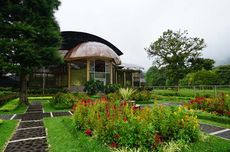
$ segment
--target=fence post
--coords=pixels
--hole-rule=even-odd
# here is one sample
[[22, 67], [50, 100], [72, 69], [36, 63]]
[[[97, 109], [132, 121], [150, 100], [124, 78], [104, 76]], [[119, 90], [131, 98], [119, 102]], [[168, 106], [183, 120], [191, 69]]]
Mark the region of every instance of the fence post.
[[214, 92], [216, 94], [214, 94], [216, 98], [217, 96], [216, 84], [214, 87]]
[[194, 87], [193, 85], [194, 95], [194, 99], [196, 96], [195, 85]]

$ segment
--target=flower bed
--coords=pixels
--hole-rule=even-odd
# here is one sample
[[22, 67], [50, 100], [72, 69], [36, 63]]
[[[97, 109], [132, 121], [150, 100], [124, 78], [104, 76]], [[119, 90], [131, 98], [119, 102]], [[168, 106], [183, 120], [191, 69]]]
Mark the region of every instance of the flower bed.
[[220, 96], [216, 98], [212, 98], [198, 97], [193, 100], [190, 100], [188, 104], [184, 105], [186, 106], [190, 109], [199, 109], [204, 111], [216, 113], [216, 114], [230, 116], [230, 100], [229, 95], [221, 94]]
[[169, 108], [155, 104], [153, 109], [148, 108], [144, 108], [140, 109], [134, 107], [130, 105], [126, 102], [118, 102], [114, 103], [103, 98], [98, 100], [85, 100], [83, 99], [75, 103], [74, 108], [74, 118], [77, 129], [85, 133], [86, 135], [91, 136], [114, 148], [122, 147], [133, 148], [140, 148], [147, 150], [151, 150], [158, 149], [164, 145], [168, 142], [181, 140], [185, 142], [185, 143], [192, 142], [199, 140], [200, 134], [199, 125], [196, 117], [186, 109], [182, 107], [177, 108], [173, 110]]

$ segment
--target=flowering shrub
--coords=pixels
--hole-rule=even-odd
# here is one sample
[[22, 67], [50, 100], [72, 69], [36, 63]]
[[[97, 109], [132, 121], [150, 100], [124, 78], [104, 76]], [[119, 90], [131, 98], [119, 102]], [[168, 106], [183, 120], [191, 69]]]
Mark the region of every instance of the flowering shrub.
[[198, 97], [193, 100], [190, 100], [188, 104], [186, 106], [190, 109], [198, 109], [210, 112], [213, 112], [221, 115], [225, 115], [230, 116], [230, 100], [229, 95], [221, 94], [219, 97], [215, 98], [210, 98]]
[[114, 148], [123, 147], [133, 148], [137, 148], [142, 147], [147, 150], [153, 150], [168, 141], [177, 140], [183, 140], [186, 142], [198, 141], [200, 132], [198, 122], [196, 117], [186, 109], [182, 107], [173, 110], [167, 107], [161, 106], [155, 104], [153, 109], [147, 108], [137, 109], [126, 102], [111, 102], [104, 98], [101, 99], [93, 100], [86, 100], [82, 99], [75, 104], [74, 110], [74, 118], [77, 129], [85, 133], [86, 135], [91, 136]]

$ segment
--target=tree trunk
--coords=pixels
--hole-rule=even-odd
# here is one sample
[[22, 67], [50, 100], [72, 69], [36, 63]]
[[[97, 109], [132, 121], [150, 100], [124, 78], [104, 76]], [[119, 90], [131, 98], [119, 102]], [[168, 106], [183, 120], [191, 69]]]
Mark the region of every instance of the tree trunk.
[[20, 102], [26, 105], [30, 105], [29, 104], [27, 96], [27, 77], [28, 75], [22, 72], [20, 75]]

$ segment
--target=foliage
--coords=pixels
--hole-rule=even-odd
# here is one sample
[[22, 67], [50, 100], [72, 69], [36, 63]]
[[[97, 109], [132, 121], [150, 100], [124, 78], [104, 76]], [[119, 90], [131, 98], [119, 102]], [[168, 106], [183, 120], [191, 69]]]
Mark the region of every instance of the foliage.
[[18, 97], [18, 94], [13, 92], [3, 91], [1, 91], [0, 94], [0, 106], [4, 104], [8, 101], [10, 100]]
[[103, 92], [104, 88], [103, 82], [96, 80], [97, 81], [93, 80], [91, 80], [87, 82], [86, 81], [84, 91], [89, 95], [94, 95], [101, 91]]
[[51, 106], [55, 108], [56, 109], [64, 109], [72, 107], [73, 104], [76, 100], [74, 95], [70, 93], [57, 93], [50, 102]]
[[56, 117], [54, 118], [45, 118], [44, 121], [45, 126], [47, 129], [47, 135], [49, 147], [49, 151], [56, 152], [109, 152], [108, 148], [104, 145], [100, 143], [100, 142], [93, 139], [90, 139], [84, 135], [85, 134], [79, 131], [76, 131], [75, 125], [72, 120], [71, 117]]
[[125, 102], [118, 103], [110, 102], [104, 98], [94, 101], [92, 100], [81, 100], [76, 103], [74, 114], [74, 118], [77, 129], [83, 132], [87, 135], [91, 136], [108, 145], [113, 148], [124, 147], [130, 148], [132, 149], [141, 147], [148, 150], [154, 150], [163, 143], [174, 140], [183, 140], [187, 143], [188, 142], [193, 142], [199, 140], [200, 133], [199, 126], [197, 119], [194, 115], [187, 110], [181, 107], [172, 109], [155, 104], [153, 109], [148, 108], [140, 109], [142, 110], [137, 109], [133, 106], [129, 105]]
[[168, 30], [162, 33], [164, 34], [158, 38], [158, 40], [154, 42], [147, 48], [146, 49], [147, 52], [150, 57], [156, 57], [155, 62], [158, 67], [166, 67], [167, 71], [167, 78], [171, 85], [178, 85], [179, 80], [183, 78], [188, 72], [188, 68], [189, 64], [188, 63], [189, 59], [199, 57], [201, 54], [201, 50], [206, 46], [204, 42], [204, 39], [195, 37], [195, 38], [188, 37], [187, 35], [188, 35], [187, 31], [183, 31], [173, 32], [172, 30]]
[[120, 101], [121, 99], [121, 95], [117, 92], [113, 93], [111, 93], [107, 94], [107, 98], [112, 102]]
[[15, 110], [19, 105], [20, 103], [18, 98], [14, 99], [13, 99], [9, 101], [0, 108], [0, 111], [6, 112]]
[[123, 100], [127, 101], [127, 100], [131, 99], [131, 96], [137, 91], [131, 88], [120, 88], [119, 91], [120, 95], [121, 95]]
[[197, 58], [191, 58], [187, 61], [190, 63], [190, 67], [188, 68], [190, 68], [190, 72], [194, 72], [202, 70], [202, 69], [207, 70], [212, 70], [214, 67], [215, 61], [213, 59]]
[[[45, 88], [44, 91], [45, 95], [51, 95], [55, 94], [59, 92], [67, 93], [67, 89], [63, 88]], [[34, 89], [29, 88], [28, 90], [28, 94], [33, 96], [38, 95], [39, 96], [43, 94], [43, 89], [42, 88], [38, 88]]]
[[215, 73], [216, 72], [218, 76], [217, 84], [224, 85], [229, 85], [230, 83], [230, 65], [221, 65], [223, 66], [219, 66], [214, 69]]
[[0, 120], [0, 125], [4, 124], [3, 123], [3, 120], [1, 118]]
[[218, 75], [213, 71], [201, 70], [202, 71], [198, 71], [194, 73], [190, 73], [185, 76], [186, 77], [181, 80], [180, 79], [180, 84], [183, 85], [212, 85], [217, 84], [218, 79]]
[[160, 69], [155, 66], [153, 66], [149, 68], [145, 75], [145, 79], [148, 86], [163, 86], [166, 84], [166, 80], [167, 78], [166, 77], [165, 68], [162, 68]]
[[9, 0], [5, 1], [0, 1], [0, 13], [1, 11], [0, 20], [0, 45], [1, 51], [0, 53], [1, 69], [6, 72], [18, 73], [20, 76], [20, 101], [28, 105], [27, 92], [27, 86], [28, 74], [35, 68], [37, 68], [60, 62], [61, 60], [58, 50], [61, 44], [61, 39], [60, 30], [58, 24], [55, 20], [54, 16], [54, 12], [58, 7], [60, 3], [58, 0], [49, 1], [45, 0], [35, 1], [18, 1]]
[[188, 104], [186, 106], [191, 109], [199, 109], [210, 112], [213, 112], [217, 114], [230, 116], [230, 100], [229, 95], [222, 94], [218, 96], [220, 97], [214, 98], [212, 98], [198, 97], [193, 100], [190, 100]]
[[104, 86], [104, 91], [106, 94], [113, 93], [117, 92], [121, 86], [119, 85], [121, 84], [109, 84]]
[[136, 101], [148, 101], [153, 98], [152, 93], [149, 91], [136, 91], [135, 94], [132, 95], [132, 99]]

